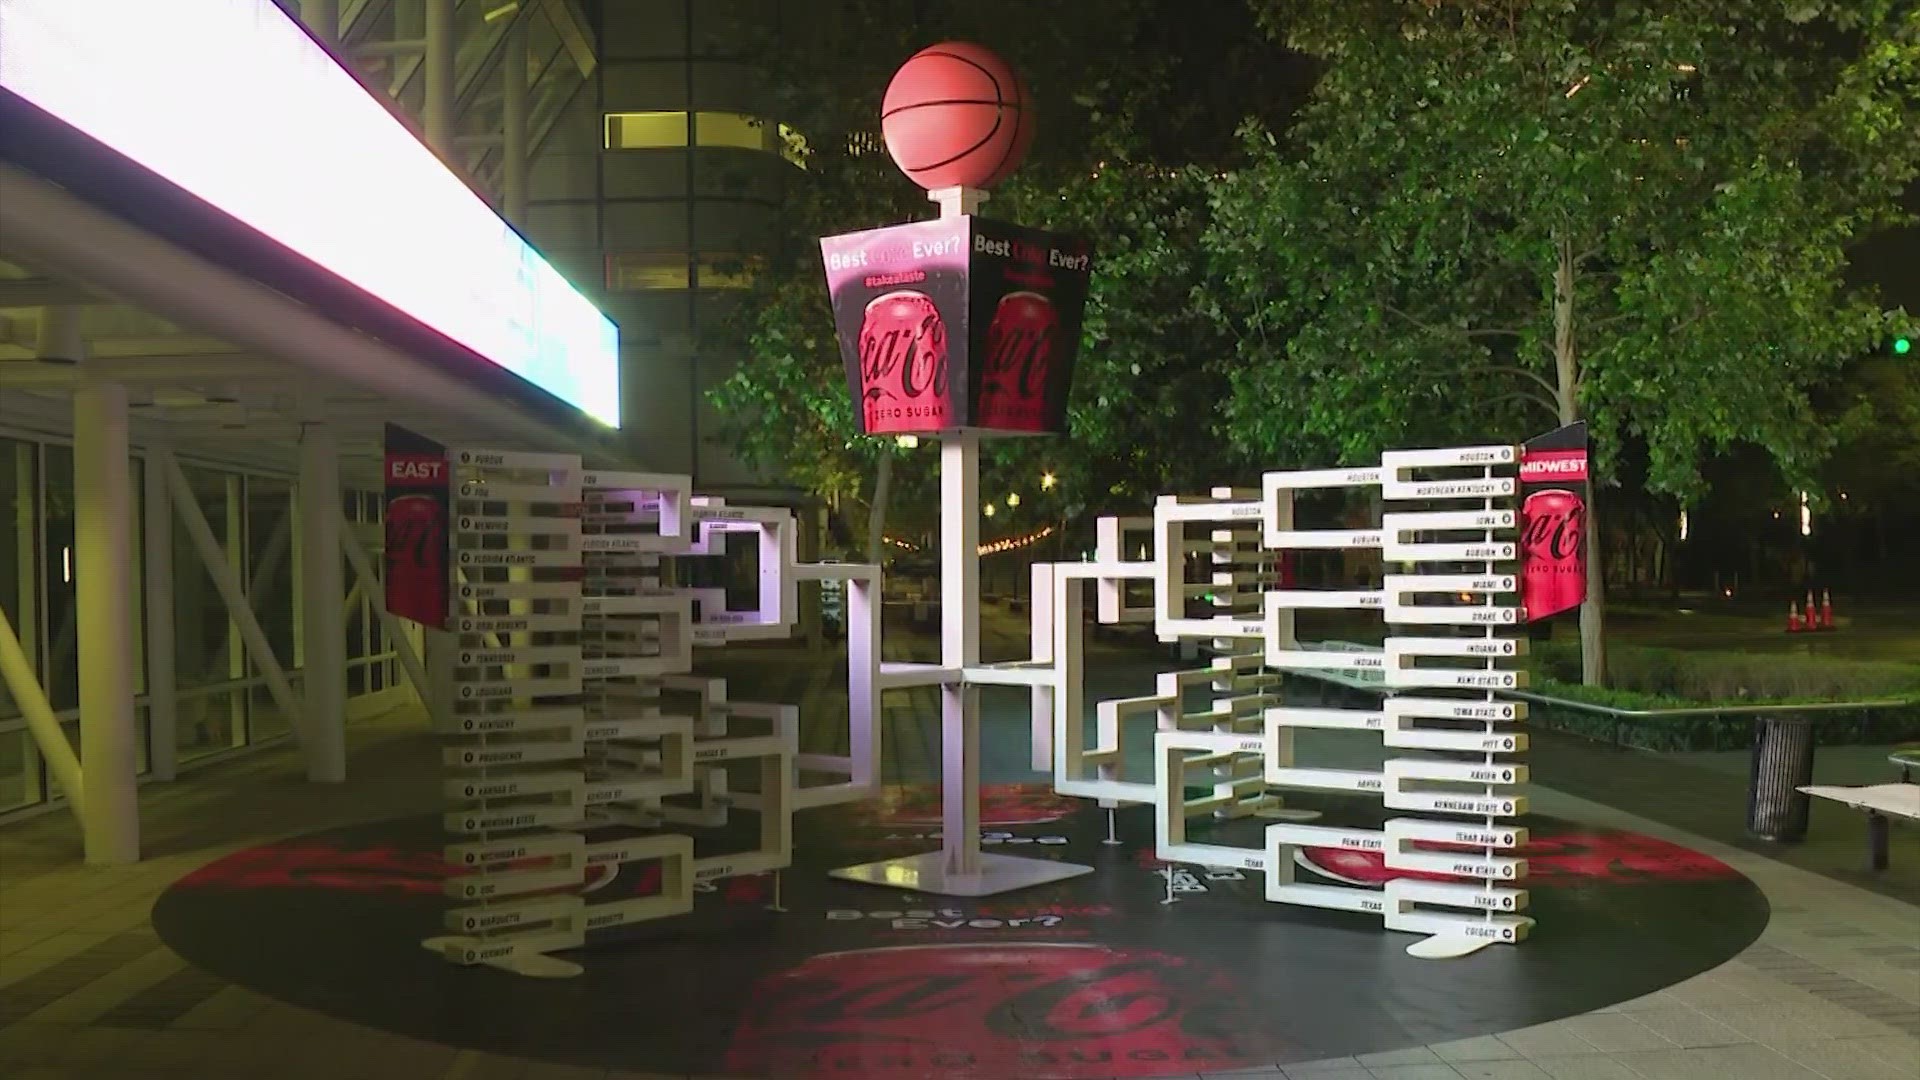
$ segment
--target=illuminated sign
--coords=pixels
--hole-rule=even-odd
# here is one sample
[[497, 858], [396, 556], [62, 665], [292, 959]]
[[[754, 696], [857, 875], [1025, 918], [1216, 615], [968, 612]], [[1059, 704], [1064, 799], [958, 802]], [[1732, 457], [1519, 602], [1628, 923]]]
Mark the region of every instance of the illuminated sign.
[[271, 0], [199, 0], [183, 5], [144, 0], [0, 0], [0, 86], [440, 333], [609, 425], [619, 425], [618, 329], [614, 325]]

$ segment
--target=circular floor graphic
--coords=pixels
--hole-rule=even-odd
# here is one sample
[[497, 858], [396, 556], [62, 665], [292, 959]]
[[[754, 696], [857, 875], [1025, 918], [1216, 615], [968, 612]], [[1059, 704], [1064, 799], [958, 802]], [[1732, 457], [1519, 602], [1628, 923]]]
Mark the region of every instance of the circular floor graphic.
[[[449, 964], [419, 947], [440, 928], [443, 837], [431, 817], [334, 830], [235, 853], [182, 878], [157, 901], [152, 920], [166, 943], [195, 965], [268, 995], [358, 1023], [456, 1046], [583, 1065], [709, 1076], [772, 1076], [797, 1080], [1071, 1080], [1182, 1075], [1378, 1051], [1510, 1030], [1636, 998], [1720, 964], [1752, 942], [1767, 922], [1767, 905], [1755, 885], [1722, 862], [1647, 836], [1539, 817], [1529, 820], [1533, 937], [1452, 961], [1408, 957], [1409, 935], [1384, 932], [1377, 917], [1269, 905], [1254, 874], [1163, 865], [1152, 859], [1151, 818], [1141, 807], [1118, 814], [1119, 845], [1104, 844], [1105, 813], [1038, 788], [1002, 787], [983, 798], [983, 843], [992, 851], [1094, 864], [1096, 872], [1030, 891], [974, 900], [931, 897], [828, 879], [826, 869], [938, 847], [938, 791], [898, 787], [876, 802], [799, 814], [794, 865], [780, 876], [780, 911], [774, 911], [773, 876], [727, 880], [700, 894], [693, 914], [597, 936], [577, 979], [541, 980]], [[1387, 875], [1377, 859], [1342, 851], [1301, 851], [1301, 879], [1377, 888]], [[1259, 819], [1193, 828], [1192, 838], [1258, 846]], [[630, 872], [593, 884], [595, 896], [644, 895], [657, 889], [657, 873]], [[1327, 802], [1328, 820], [1363, 828], [1379, 821], [1377, 803]], [[732, 830], [698, 838], [702, 854], [728, 851]]]

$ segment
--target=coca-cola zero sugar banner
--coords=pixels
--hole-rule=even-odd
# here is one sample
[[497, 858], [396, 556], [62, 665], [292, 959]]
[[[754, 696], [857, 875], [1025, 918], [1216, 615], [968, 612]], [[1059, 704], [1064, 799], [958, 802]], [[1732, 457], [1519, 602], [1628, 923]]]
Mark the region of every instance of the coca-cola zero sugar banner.
[[861, 430], [870, 435], [940, 432], [966, 428], [1013, 433], [1056, 433], [1062, 430], [1091, 270], [1090, 246], [1083, 240], [974, 217], [951, 217], [822, 239], [822, 252], [843, 359]]
[[392, 614], [434, 629], [446, 629], [450, 618], [449, 512], [450, 508], [449, 467], [443, 445], [390, 423], [386, 428], [384, 464], [384, 589], [386, 606]]
[[1537, 621], [1577, 607], [1585, 600], [1587, 573], [1586, 526], [1589, 492], [1589, 455], [1587, 425], [1582, 421], [1550, 431], [1523, 444], [1520, 464], [1522, 537], [1522, 601], [1529, 621]]

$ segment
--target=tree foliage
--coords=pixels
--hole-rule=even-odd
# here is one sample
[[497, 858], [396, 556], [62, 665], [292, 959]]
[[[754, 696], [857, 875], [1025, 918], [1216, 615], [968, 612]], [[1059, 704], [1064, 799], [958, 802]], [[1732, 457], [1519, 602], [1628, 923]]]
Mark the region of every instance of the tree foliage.
[[1885, 333], [1894, 316], [1843, 281], [1850, 241], [1900, 219], [1897, 198], [1920, 162], [1920, 13], [1906, 0], [1823, 5], [1813, 0], [1661, 0], [1657, 3], [1506, 0], [1265, 0], [1267, 25], [1327, 67], [1287, 138], [1257, 126], [1247, 131], [1256, 161], [1217, 185], [1209, 247], [1223, 263], [1221, 304], [1250, 312], [1230, 408], [1234, 432], [1265, 456], [1370, 456], [1388, 445], [1519, 434], [1578, 417], [1591, 421], [1603, 472], [1623, 437], [1645, 440], [1648, 486], [1684, 497], [1698, 493], [1701, 455], [1743, 441], [1765, 446], [1788, 475], [1807, 477], [1831, 442], [1810, 404], [1810, 390]]

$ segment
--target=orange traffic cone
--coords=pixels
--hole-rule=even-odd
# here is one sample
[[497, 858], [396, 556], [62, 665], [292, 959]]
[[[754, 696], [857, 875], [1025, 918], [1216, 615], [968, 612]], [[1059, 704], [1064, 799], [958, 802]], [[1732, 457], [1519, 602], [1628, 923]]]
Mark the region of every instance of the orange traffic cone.
[[1809, 588], [1806, 593], [1804, 610], [1804, 625], [1807, 630], [1818, 630], [1817, 609], [1813, 590]]
[[1787, 633], [1799, 633], [1803, 627], [1797, 601], [1790, 601], [1789, 613], [1787, 623]]
[[1823, 590], [1820, 617], [1821, 629], [1830, 630], [1835, 629], [1834, 614], [1830, 590]]

